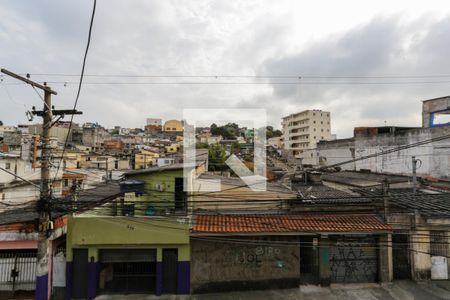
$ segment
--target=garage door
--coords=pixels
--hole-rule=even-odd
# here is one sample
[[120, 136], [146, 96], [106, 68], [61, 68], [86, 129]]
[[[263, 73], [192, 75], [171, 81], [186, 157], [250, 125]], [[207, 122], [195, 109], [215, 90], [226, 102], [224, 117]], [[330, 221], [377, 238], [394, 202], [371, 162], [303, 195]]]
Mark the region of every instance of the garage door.
[[340, 237], [333, 240], [330, 249], [330, 260], [331, 282], [338, 283], [365, 282], [373, 282], [377, 281], [378, 270], [376, 240], [374, 237]]
[[156, 250], [152, 249], [124, 249], [116, 250], [109, 249], [107, 250], [100, 250], [100, 263], [99, 286], [100, 292], [104, 294], [115, 293], [151, 293], [155, 291], [156, 275]]

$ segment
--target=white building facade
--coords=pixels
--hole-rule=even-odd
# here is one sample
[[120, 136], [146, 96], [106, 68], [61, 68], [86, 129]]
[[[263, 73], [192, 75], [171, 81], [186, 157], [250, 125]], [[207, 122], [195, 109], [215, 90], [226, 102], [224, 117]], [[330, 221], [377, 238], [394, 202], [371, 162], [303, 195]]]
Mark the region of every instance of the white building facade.
[[304, 151], [316, 148], [316, 144], [320, 141], [332, 139], [330, 120], [330, 112], [315, 109], [313, 110], [307, 110], [289, 115], [282, 118], [283, 145], [282, 145], [285, 150], [292, 151], [294, 156], [299, 157]]

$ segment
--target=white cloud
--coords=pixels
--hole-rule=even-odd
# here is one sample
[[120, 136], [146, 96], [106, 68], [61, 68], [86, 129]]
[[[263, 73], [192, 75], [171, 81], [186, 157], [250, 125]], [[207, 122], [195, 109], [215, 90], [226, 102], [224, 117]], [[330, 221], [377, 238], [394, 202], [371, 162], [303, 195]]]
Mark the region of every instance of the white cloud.
[[[382, 1], [372, 2], [350, 1], [318, 1], [308, 3], [301, 1], [159, 1], [139, 0], [125, 1], [98, 1], [90, 53], [88, 57], [86, 74], [213, 75], [284, 75], [296, 74], [337, 75], [442, 74], [449, 70], [447, 37], [450, 32], [449, 5], [444, 1]], [[78, 107], [85, 115], [74, 117], [77, 122], [96, 121], [106, 126], [118, 125], [132, 127], [142, 127], [146, 117], [181, 118], [183, 108], [245, 107], [269, 109], [269, 122], [278, 127], [281, 115], [307, 108], [321, 108], [332, 112], [332, 125], [340, 136], [351, 135], [353, 126], [383, 124], [385, 119], [388, 124], [411, 125], [420, 123], [420, 100], [445, 94], [447, 85], [353, 86], [306, 85], [302, 87], [261, 85], [84, 85]], [[21, 1], [5, 0], [0, 3], [2, 18], [0, 25], [0, 65], [14, 71], [36, 73], [79, 73], [86, 40], [92, 1]], [[19, 104], [9, 100], [4, 92], [0, 90], [0, 119], [7, 123], [26, 122], [23, 103], [30, 107], [43, 105], [30, 88], [23, 86], [7, 86], [10, 93]], [[71, 108], [76, 92], [76, 85], [53, 84], [59, 95], [53, 98], [57, 108]], [[97, 78], [87, 77], [85, 82], [108, 82], [193, 81], [238, 81], [238, 79], [175, 79]], [[76, 81], [78, 78], [44, 77], [32, 77], [42, 81]]]

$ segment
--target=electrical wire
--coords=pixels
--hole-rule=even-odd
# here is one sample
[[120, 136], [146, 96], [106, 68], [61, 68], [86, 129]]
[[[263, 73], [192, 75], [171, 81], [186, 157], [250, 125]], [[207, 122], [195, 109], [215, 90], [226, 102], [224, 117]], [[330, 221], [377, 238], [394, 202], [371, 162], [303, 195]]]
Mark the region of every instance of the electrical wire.
[[[82, 65], [80, 77], [78, 84], [78, 88], [75, 100], [73, 107], [74, 112], [75, 111], [77, 106], [83, 82], [84, 73], [86, 64], [87, 57], [91, 40], [92, 31], [94, 18], [95, 17], [96, 3], [97, 0], [93, 0], [93, 5], [91, 17], [89, 26], [88, 37]], [[63, 149], [61, 157], [62, 156], [63, 158], [67, 147], [67, 145], [73, 122], [74, 114], [71, 114], [71, 117], [67, 134], [65, 140]], [[61, 165], [62, 157], [58, 165], [54, 180], [52, 181], [55, 181]]]
[[[214, 79], [225, 78], [251, 78], [274, 79], [385, 79], [387, 78], [392, 79], [397, 78], [395, 79], [434, 78], [450, 78], [450, 75], [441, 74], [421, 75], [390, 75], [368, 76], [343, 76], [309, 75], [243, 75], [232, 75], [210, 74], [198, 75], [168, 74], [164, 75], [148, 74], [86, 74], [85, 77], [116, 77], [133, 78], [137, 77], [150, 78], [210, 78]], [[79, 74], [55, 73], [31, 73], [31, 75], [38, 76], [46, 76], [69, 77], [79, 77]]]

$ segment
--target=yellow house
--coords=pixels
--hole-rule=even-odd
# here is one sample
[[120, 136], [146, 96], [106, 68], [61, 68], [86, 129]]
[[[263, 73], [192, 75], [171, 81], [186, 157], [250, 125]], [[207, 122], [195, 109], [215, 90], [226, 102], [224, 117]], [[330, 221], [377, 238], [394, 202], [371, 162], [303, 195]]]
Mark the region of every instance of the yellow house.
[[163, 131], [168, 132], [182, 132], [183, 130], [183, 125], [181, 121], [175, 120], [170, 120], [166, 121], [163, 127]]
[[157, 165], [157, 159], [159, 156], [159, 154], [151, 151], [145, 150], [141, 150], [140, 153], [136, 153], [135, 156], [135, 163], [134, 165], [135, 169], [145, 169]]
[[170, 145], [165, 147], [166, 151], [166, 153], [175, 153], [179, 151], [179, 147], [180, 147], [178, 143], [174, 143]]
[[[64, 153], [63, 162], [63, 166], [61, 166], [65, 169], [77, 169], [81, 168], [84, 162], [84, 153], [78, 150], [66, 150]], [[63, 154], [62, 150], [59, 150], [55, 155], [59, 157]]]

